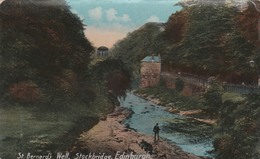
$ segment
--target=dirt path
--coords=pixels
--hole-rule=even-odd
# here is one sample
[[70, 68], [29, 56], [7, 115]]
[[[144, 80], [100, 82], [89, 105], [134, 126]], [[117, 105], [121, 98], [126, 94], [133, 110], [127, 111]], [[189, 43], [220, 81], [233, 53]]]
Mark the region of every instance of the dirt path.
[[179, 147], [172, 145], [165, 141], [160, 141], [155, 143], [152, 136], [144, 135], [127, 128], [122, 124], [123, 119], [124, 120], [131, 115], [131, 111], [123, 108], [118, 107], [113, 113], [108, 115], [102, 119], [99, 123], [87, 132], [82, 133], [79, 138], [77, 143], [77, 147], [74, 147], [74, 153], [80, 146], [80, 150], [86, 150], [89, 152], [97, 154], [103, 153], [112, 155], [113, 157], [117, 153], [133, 154], [148, 155], [148, 151], [152, 152], [147, 159], [161, 159], [165, 158], [170, 159], [199, 159], [203, 158], [182, 151]]

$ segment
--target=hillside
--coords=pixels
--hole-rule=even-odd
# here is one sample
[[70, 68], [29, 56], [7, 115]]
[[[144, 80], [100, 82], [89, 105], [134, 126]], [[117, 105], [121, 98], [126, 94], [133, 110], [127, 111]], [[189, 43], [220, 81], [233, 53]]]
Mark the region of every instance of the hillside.
[[[90, 54], [93, 48], [83, 33], [83, 25], [77, 16], [71, 13], [64, 0], [47, 1], [33, 0], [9, 0], [3, 2], [0, 6], [1, 27], [0, 64], [0, 110], [1, 122], [0, 126], [1, 132], [0, 157], [9, 159], [17, 157], [18, 152], [29, 152], [33, 153], [38, 152], [52, 151], [54, 152], [66, 149], [74, 142], [76, 137], [81, 131], [89, 129], [98, 122], [97, 112], [94, 112], [90, 102], [94, 101], [96, 94], [89, 85], [89, 80], [87, 80], [88, 65], [90, 61]], [[107, 108], [111, 109], [111, 105], [107, 104], [108, 106], [100, 110], [100, 112], [108, 111]], [[62, 140], [66, 137], [66, 141]], [[108, 103], [105, 98], [104, 101]]]
[[[131, 33], [124, 39], [118, 42], [111, 51], [114, 57], [122, 59], [129, 63], [137, 69], [139, 65], [139, 61], [147, 55], [156, 54], [160, 54], [163, 61], [163, 69], [168, 71], [172, 69], [204, 76], [215, 76], [220, 80], [232, 83], [239, 83], [244, 82], [251, 85], [257, 78], [256, 68], [251, 68], [248, 62], [252, 59], [259, 64], [259, 43], [257, 26], [260, 14], [255, 10], [254, 6], [249, 4], [248, 8], [241, 13], [237, 8], [220, 5], [211, 6], [207, 5], [197, 5], [183, 8], [182, 10], [171, 15], [165, 24], [158, 24], [150, 23]], [[155, 26], [165, 26], [163, 31], [162, 27]]]
[[[231, 83], [240, 84], [243, 82], [246, 84], [256, 84], [258, 78], [260, 59], [259, 23], [260, 13], [256, 10], [254, 5], [249, 3], [249, 7], [241, 12], [238, 8], [222, 5], [193, 5], [189, 7], [184, 7], [182, 10], [171, 15], [165, 24], [149, 23], [131, 33], [124, 39], [118, 42], [111, 50], [113, 57], [126, 61], [137, 73], [140, 68], [140, 62], [145, 56], [153, 54], [160, 54], [162, 58], [162, 71], [178, 71], [191, 73], [204, 77], [216, 76], [221, 81]], [[189, 97], [180, 95], [177, 89], [170, 89], [161, 84], [154, 87], [138, 90], [149, 97], [158, 98], [167, 106], [174, 109], [184, 109], [188, 107], [193, 110], [199, 108], [204, 110], [206, 115], [215, 116], [218, 120], [217, 126], [214, 127], [214, 150], [217, 159], [248, 159], [259, 158], [259, 126], [256, 124], [259, 123], [259, 94], [252, 94], [244, 95], [225, 92], [221, 83], [216, 82], [212, 84], [206, 92], [199, 95]], [[249, 60], [254, 60], [256, 65], [254, 68], [250, 67]]]
[[[0, 92], [2, 96], [2, 101], [9, 103], [18, 103], [26, 105], [31, 105], [35, 104], [45, 106], [47, 105], [55, 107], [62, 106], [69, 101], [75, 101], [87, 105], [95, 99], [94, 97], [100, 93], [96, 85], [98, 83], [99, 86], [115, 76], [120, 76], [128, 78], [128, 83], [124, 82], [124, 88], [118, 87], [104, 86], [104, 91], [110, 95], [123, 95], [128, 86], [130, 77], [126, 69], [122, 72], [124, 65], [121, 61], [113, 61], [122, 64], [117, 67], [113, 66], [111, 61], [105, 66], [109, 71], [102, 68], [102, 64], [90, 67], [91, 55], [94, 51], [93, 47], [85, 36], [84, 31], [85, 27], [79, 17], [71, 12], [70, 8], [64, 0], [9, 0], [3, 2], [0, 7], [1, 27], [1, 32], [0, 37], [1, 41], [0, 50], [0, 74], [1, 78], [0, 85]], [[99, 69], [98, 78], [92, 75]], [[120, 85], [120, 78], [117, 78], [116, 82]]]
[[164, 24], [152, 23], [148, 23], [143, 26], [137, 30], [132, 32], [133, 33], [129, 33], [127, 37], [115, 44], [111, 50], [112, 58], [119, 59], [123, 61], [130, 67], [134, 70], [135, 74], [138, 74], [139, 70], [139, 61], [145, 57], [145, 56], [153, 54], [157, 54], [159, 52], [163, 52], [165, 44], [165, 42], [162, 36], [162, 29], [164, 28]]
[[1, 61], [0, 70], [1, 81], [0, 86], [1, 96], [10, 101], [30, 104], [36, 102], [44, 102], [50, 104], [50, 99], [55, 100], [55, 97], [61, 96], [74, 97], [82, 91], [89, 92], [92, 97], [94, 95], [89, 91], [81, 89], [80, 83], [85, 80], [84, 76], [90, 60], [90, 54], [93, 49], [90, 43], [85, 37], [83, 30], [83, 25], [77, 16], [71, 13], [69, 8], [63, 0], [52, 1], [33, 1], [27, 0], [23, 1], [17, 0], [9, 0], [2, 3], [0, 7], [1, 27], [1, 49], [0, 57]]
[[117, 60], [110, 60], [98, 63], [96, 66], [91, 66], [91, 55], [94, 49], [83, 33], [84, 26], [79, 17], [71, 12], [69, 7], [64, 0], [7, 0], [0, 4], [0, 38], [1, 42], [0, 47], [0, 131], [1, 136], [0, 153], [0, 157], [8, 159], [16, 158], [19, 152], [42, 153], [50, 152], [55, 153], [62, 151], [67, 151], [75, 142], [77, 137], [84, 131], [86, 131], [95, 125], [99, 121], [99, 117], [112, 111], [117, 101], [117, 96], [125, 96], [125, 90], [129, 88], [130, 82], [130, 74], [121, 61]]

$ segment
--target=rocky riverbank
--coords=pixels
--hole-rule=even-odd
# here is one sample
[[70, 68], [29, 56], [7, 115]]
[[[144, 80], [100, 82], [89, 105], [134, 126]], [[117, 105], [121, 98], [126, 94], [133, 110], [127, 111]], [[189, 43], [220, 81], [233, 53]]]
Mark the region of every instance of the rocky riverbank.
[[87, 132], [83, 132], [78, 139], [77, 144], [73, 147], [72, 152], [80, 152], [100, 154], [106, 153], [104, 154], [108, 155], [115, 156], [119, 157], [119, 154], [127, 156], [131, 154], [140, 155], [146, 155], [147, 159], [205, 159], [205, 157], [200, 157], [183, 151], [178, 147], [169, 143], [163, 139], [159, 141], [155, 142], [152, 136], [141, 134], [133, 130], [122, 124], [124, 120], [131, 116], [132, 111], [121, 107], [117, 107], [114, 112], [106, 116], [102, 117], [99, 123]]
[[165, 106], [167, 111], [171, 113], [178, 114], [183, 116], [187, 116], [192, 118], [198, 121], [203, 122], [207, 124], [214, 125], [216, 125], [217, 121], [217, 119], [216, 119], [205, 117], [205, 112], [202, 112], [204, 111], [200, 109], [188, 110], [180, 110], [174, 107], [174, 104], [170, 103], [166, 104], [167, 105], [162, 105], [160, 99], [157, 98], [151, 95], [142, 94], [138, 93], [136, 93], [134, 94], [153, 103], [157, 105], [160, 105]]

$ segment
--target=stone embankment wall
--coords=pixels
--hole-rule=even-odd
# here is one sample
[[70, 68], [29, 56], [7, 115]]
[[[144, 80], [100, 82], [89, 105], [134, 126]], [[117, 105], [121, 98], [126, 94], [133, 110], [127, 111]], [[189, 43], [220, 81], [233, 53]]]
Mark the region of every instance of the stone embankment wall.
[[[210, 86], [210, 85], [213, 80], [217, 80], [213, 77], [210, 77], [206, 79], [204, 78], [198, 77], [200, 76], [184, 73], [180, 73], [180, 74], [173, 72], [162, 72], [161, 74], [161, 78], [164, 82], [168, 88], [175, 88], [175, 82], [177, 78], [179, 78], [184, 81], [185, 84], [183, 92], [185, 95], [189, 95], [201, 93], [205, 92]], [[260, 87], [255, 85], [256, 86], [244, 85], [239, 85], [223, 83], [222, 84], [225, 92], [231, 92], [240, 94], [259, 93], [260, 93]], [[220, 83], [222, 82], [220, 81], [216, 81]]]
[[[200, 86], [190, 83], [184, 81], [184, 87], [182, 91], [182, 95], [189, 96], [200, 94], [206, 91], [206, 88], [201, 86]], [[161, 77], [162, 82], [166, 85], [167, 88], [175, 88], [175, 84], [176, 80], [178, 77], [179, 76], [169, 76], [162, 74]]]

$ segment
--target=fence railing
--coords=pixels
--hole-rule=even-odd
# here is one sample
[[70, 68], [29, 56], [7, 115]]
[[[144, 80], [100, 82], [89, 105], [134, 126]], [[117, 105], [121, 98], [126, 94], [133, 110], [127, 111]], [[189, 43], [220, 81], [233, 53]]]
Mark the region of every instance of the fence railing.
[[[195, 85], [201, 87], [205, 88], [209, 88], [209, 87], [213, 80], [215, 80], [214, 77], [204, 78], [196, 75], [185, 73], [167, 72], [163, 72], [162, 71], [161, 76], [174, 79], [179, 78], [181, 78], [184, 82]], [[260, 93], [260, 87], [254, 86], [241, 85], [229, 84], [224, 84], [223, 82], [223, 87], [226, 92], [232, 92], [242, 94], [256, 93]]]
[[227, 92], [233, 92], [241, 94], [257, 93], [260, 93], [260, 88], [258, 87], [251, 86], [237, 85], [230, 84], [226, 84], [224, 85], [223, 86], [224, 90]]

